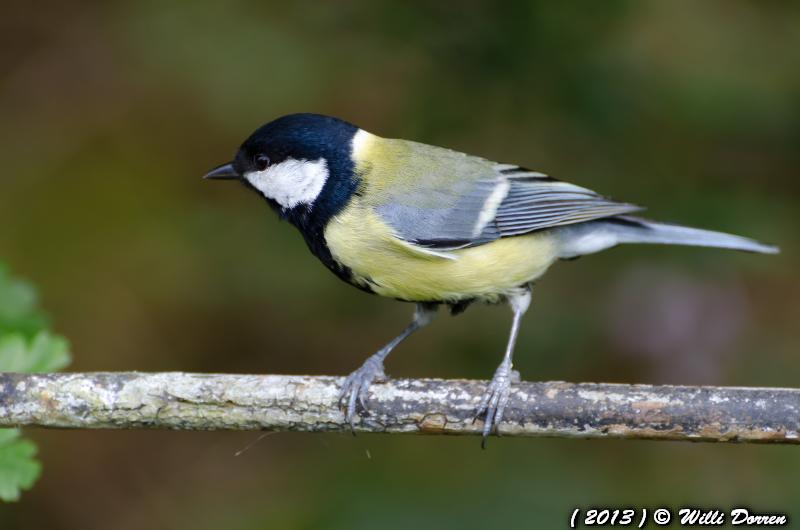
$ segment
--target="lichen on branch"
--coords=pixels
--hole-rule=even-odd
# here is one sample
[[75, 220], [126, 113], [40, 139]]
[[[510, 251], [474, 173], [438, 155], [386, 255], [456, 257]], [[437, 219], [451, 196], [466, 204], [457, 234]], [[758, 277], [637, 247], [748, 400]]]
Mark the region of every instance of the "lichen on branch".
[[[336, 402], [342, 378], [321, 376], [241, 375], [131, 372], [127, 373], [0, 374], [0, 427], [30, 426], [97, 429], [129, 429], [148, 428], [204, 430], [350, 431]], [[513, 386], [509, 404], [499, 429], [500, 435], [599, 438], [603, 437], [698, 441], [800, 443], [800, 390], [773, 388], [694, 387], [551, 382], [535, 383], [523, 382]], [[486, 382], [461, 380], [403, 379], [372, 385], [366, 411], [355, 425], [356, 432], [448, 434], [481, 434], [482, 421], [472, 421]]]

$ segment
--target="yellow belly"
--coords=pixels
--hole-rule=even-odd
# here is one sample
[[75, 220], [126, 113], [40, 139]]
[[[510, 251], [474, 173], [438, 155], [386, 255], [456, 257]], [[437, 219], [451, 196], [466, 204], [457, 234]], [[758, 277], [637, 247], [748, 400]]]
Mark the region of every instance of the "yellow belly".
[[411, 301], [454, 301], [477, 298], [487, 301], [496, 301], [542, 275], [556, 258], [554, 242], [546, 231], [497, 240], [480, 246], [446, 252], [455, 259], [437, 256], [395, 238], [391, 230], [372, 209], [359, 203], [357, 198], [355, 202], [330, 221], [325, 231], [325, 239], [333, 257], [353, 272], [355, 282], [369, 287], [379, 295]]

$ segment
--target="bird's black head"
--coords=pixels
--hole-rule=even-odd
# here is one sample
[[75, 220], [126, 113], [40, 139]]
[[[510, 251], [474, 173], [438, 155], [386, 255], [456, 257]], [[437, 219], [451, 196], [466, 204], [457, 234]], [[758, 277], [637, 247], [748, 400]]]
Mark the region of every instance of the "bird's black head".
[[301, 229], [308, 239], [309, 235], [319, 236], [326, 222], [345, 206], [357, 187], [351, 154], [353, 137], [360, 130], [350, 123], [328, 116], [304, 113], [284, 116], [266, 124], [255, 131], [242, 145], [231, 163], [225, 164], [210, 172], [205, 178], [240, 180], [264, 196], [280, 214]]

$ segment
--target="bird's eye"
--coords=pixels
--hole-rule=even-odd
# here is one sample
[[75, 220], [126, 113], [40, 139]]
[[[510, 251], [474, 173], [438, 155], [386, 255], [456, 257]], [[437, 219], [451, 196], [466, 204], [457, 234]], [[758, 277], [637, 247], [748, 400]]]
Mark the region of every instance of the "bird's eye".
[[269, 157], [263, 154], [257, 154], [254, 160], [255, 167], [257, 171], [262, 171], [266, 169], [269, 165], [270, 161]]

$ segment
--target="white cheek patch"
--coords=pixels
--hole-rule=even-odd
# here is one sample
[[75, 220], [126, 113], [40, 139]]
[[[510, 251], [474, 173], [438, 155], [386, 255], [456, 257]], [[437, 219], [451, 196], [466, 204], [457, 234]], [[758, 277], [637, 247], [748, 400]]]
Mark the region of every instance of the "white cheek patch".
[[270, 166], [264, 170], [245, 173], [244, 177], [265, 196], [276, 201], [284, 208], [292, 208], [301, 204], [313, 204], [323, 188], [329, 176], [326, 160], [321, 158], [315, 161], [288, 159], [282, 162]]

